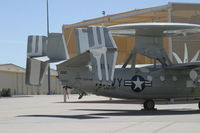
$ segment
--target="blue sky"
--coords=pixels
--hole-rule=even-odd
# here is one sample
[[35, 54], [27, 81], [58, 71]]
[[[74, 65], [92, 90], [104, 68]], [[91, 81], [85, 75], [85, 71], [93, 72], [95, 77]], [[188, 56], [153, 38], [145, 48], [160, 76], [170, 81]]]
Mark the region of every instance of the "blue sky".
[[[27, 36], [37, 34], [42, 35], [46, 35], [46, 0], [0, 0], [0, 43], [1, 47], [0, 52], [0, 64], [4, 64], [11, 63], [24, 67], [26, 66], [26, 62]], [[89, 19], [100, 17], [102, 16], [102, 11], [105, 10], [107, 14], [114, 14], [131, 10], [163, 5], [169, 2], [181, 2], [200, 3], [200, 0], [172, 0], [174, 1], [166, 0], [106, 0], [49, 0], [50, 24], [50, 32], [62, 32], [62, 24], [69, 24]]]

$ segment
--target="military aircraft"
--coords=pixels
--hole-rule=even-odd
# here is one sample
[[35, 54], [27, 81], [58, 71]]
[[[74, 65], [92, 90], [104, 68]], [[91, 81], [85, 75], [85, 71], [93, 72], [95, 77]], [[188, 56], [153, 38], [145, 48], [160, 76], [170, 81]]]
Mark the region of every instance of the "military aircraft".
[[[143, 99], [143, 105], [145, 110], [150, 110], [154, 109], [156, 99], [178, 99], [191, 100], [195, 99], [200, 100], [200, 62], [197, 61], [198, 55], [196, 55], [192, 62], [178, 62], [178, 64], [173, 64], [163, 47], [163, 37], [186, 36], [193, 34], [200, 33], [200, 25], [184, 23], [134, 23], [132, 24], [128, 24], [116, 25], [107, 27], [103, 26], [90, 26], [86, 28], [79, 28], [75, 29], [77, 56], [70, 58], [69, 57], [65, 42], [61, 33], [50, 33], [48, 37], [42, 36], [28, 36], [28, 42], [26, 80], [26, 84], [36, 85], [40, 85], [44, 76], [48, 63], [57, 63], [58, 77], [64, 87], [78, 89], [84, 92], [109, 97], [127, 99]], [[121, 68], [115, 68], [117, 56], [117, 47], [113, 38], [113, 36], [124, 36], [135, 37], [135, 46], [127, 59], [124, 63]], [[136, 64], [136, 55], [139, 54], [149, 57], [153, 60], [153, 64], [137, 67]], [[126, 66], [131, 63], [131, 68]], [[200, 101], [198, 105], [200, 109]]]

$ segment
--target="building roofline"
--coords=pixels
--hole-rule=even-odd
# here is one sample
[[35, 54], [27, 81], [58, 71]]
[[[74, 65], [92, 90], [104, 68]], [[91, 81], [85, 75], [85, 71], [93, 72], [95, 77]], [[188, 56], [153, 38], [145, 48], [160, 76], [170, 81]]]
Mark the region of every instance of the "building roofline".
[[26, 69], [22, 67], [12, 63], [8, 63], [6, 64], [0, 64], [0, 66], [11, 65], [18, 67], [22, 69]]
[[190, 5], [188, 4], [193, 5], [200, 5], [200, 3], [193, 3], [187, 2], [189, 3], [185, 2], [170, 2], [167, 4], [183, 4]]
[[184, 4], [188, 5], [189, 4], [193, 5], [200, 4], [200, 3], [191, 3], [173, 2], [169, 2], [169, 3], [165, 5], [159, 6], [148, 8], [141, 9], [135, 10], [130, 11], [122, 13], [109, 15], [104, 17], [94, 18], [96, 19], [91, 19], [84, 21], [72, 24], [64, 24], [62, 27], [63, 31], [65, 30], [63, 29], [73, 28], [91, 25], [96, 24], [103, 23], [111, 21], [125, 18], [130, 17], [138, 16], [144, 14], [154, 12], [158, 12], [163, 10], [167, 10], [173, 6], [171, 5], [178, 4]]
[[120, 19], [128, 17], [138, 16], [144, 14], [148, 13], [161, 11], [163, 10], [167, 10], [169, 8], [169, 4], [167, 4], [165, 5], [159, 6], [148, 8], [141, 9], [135, 10], [130, 11], [119, 14], [115, 14], [109, 15], [104, 17], [96, 18], [96, 20], [92, 19], [80, 22], [73, 24], [64, 24], [62, 28], [65, 29], [71, 28], [74, 27], [79, 27], [83, 26], [92, 25], [94, 24], [107, 22]]
[[[25, 73], [26, 69], [20, 66], [10, 63], [6, 64], [0, 64], [0, 68], [1, 67], [8, 65], [11, 65], [19, 68], [23, 70], [11, 69], [0, 69], [0, 71], [9, 72], [14, 72], [21, 73]], [[57, 70], [53, 69], [51, 69], [51, 76], [57, 76]], [[52, 73], [53, 73], [53, 74], [52, 75]]]

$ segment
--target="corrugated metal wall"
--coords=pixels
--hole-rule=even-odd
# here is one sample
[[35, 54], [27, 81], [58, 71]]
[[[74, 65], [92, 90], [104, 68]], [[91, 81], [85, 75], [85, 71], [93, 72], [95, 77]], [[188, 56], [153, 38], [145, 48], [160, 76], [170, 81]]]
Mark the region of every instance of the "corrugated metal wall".
[[[172, 4], [172, 12], [171, 21], [174, 22], [190, 23], [195, 24], [200, 24], [200, 4]], [[184, 53], [184, 45], [182, 44], [186, 43], [188, 47], [188, 53], [189, 59], [190, 61], [195, 54], [200, 48], [200, 35], [196, 35], [198, 34], [194, 35], [193, 35], [185, 37], [176, 37], [172, 39], [173, 47], [173, 51], [177, 53], [181, 58], [183, 61]]]
[[[151, 8], [144, 9], [131, 11], [126, 13], [117, 14], [115, 15], [107, 16], [104, 18], [99, 18], [82, 22], [82, 23], [86, 23], [85, 27], [90, 25], [87, 25], [88, 21], [90, 24], [90, 22], [97, 21], [97, 23], [93, 24], [92, 25], [102, 25], [107, 26], [120, 24], [129, 23], [148, 22], [168, 22], [168, 6], [163, 6], [163, 9], [159, 9], [159, 10], [154, 12], [154, 10], [153, 8], [151, 12]], [[129, 37], [114, 37], [114, 39], [117, 45], [118, 49], [118, 53], [117, 64], [122, 64], [125, 62], [133, 48], [134, 48], [135, 38]], [[80, 23], [74, 24], [71, 28], [64, 28], [63, 30], [65, 38], [66, 44], [68, 45], [68, 49], [70, 57], [73, 57], [77, 55], [76, 48], [76, 43], [75, 39], [74, 28], [81, 28], [75, 26], [81, 24], [81, 21]], [[141, 56], [143, 55], [139, 55], [138, 54], [136, 63], [139, 64], [148, 64], [152, 63], [152, 59], [151, 61], [148, 57]], [[140, 15], [133, 16], [131, 17], [127, 17], [119, 19], [109, 19], [109, 17], [114, 17], [116, 18], [121, 15], [124, 15], [132, 13], [139, 13], [142, 12]], [[164, 46], [168, 52], [168, 39], [164, 39]], [[100, 20], [98, 19], [105, 19], [105, 22], [98, 23]], [[145, 12], [145, 10], [149, 10], [149, 12]]]
[[[63, 27], [63, 31], [65, 36], [66, 43], [68, 44], [69, 54], [72, 57], [76, 55], [76, 49], [74, 32], [73, 31], [75, 27], [80, 27], [79, 25], [85, 26], [96, 25], [102, 25], [107, 26], [128, 23], [153, 22], [185, 22], [189, 23], [200, 24], [200, 4], [195, 4], [175, 3], [170, 3], [167, 5], [156, 7], [143, 9], [112, 15], [94, 19], [81, 22], [70, 25], [67, 25], [67, 28]], [[200, 37], [199, 35], [196, 35], [185, 38], [181, 37], [177, 38], [173, 38], [170, 42], [168, 38], [164, 38], [164, 47], [171, 58], [172, 56], [172, 51], [175, 51], [182, 59], [183, 57], [183, 49], [184, 45], [182, 45], [185, 39], [189, 46], [189, 58], [191, 59], [194, 55], [196, 51], [200, 48]], [[118, 52], [117, 64], [123, 64], [134, 46], [134, 38], [117, 37], [113, 37], [116, 42], [118, 47]], [[138, 54], [136, 63], [139, 64], [148, 64], [153, 62], [148, 58], [140, 55], [139, 56]], [[127, 14], [127, 17], [123, 17], [126, 16]]]

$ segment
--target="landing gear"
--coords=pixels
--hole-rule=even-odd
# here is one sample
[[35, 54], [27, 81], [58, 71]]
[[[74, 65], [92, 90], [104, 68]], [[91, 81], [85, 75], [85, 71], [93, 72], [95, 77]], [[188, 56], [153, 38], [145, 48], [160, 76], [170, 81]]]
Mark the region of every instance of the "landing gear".
[[87, 95], [87, 93], [83, 92], [82, 91], [79, 95], [78, 99], [81, 99], [82, 97]]
[[155, 102], [153, 100], [149, 99], [150, 100], [145, 100], [144, 104], [143, 102], [144, 110], [157, 110], [153, 107], [155, 107]]
[[66, 99], [68, 98], [69, 100], [68, 88], [70, 87], [64, 86], [63, 85], [64, 97], [64, 103], [68, 102], [67, 101]]

